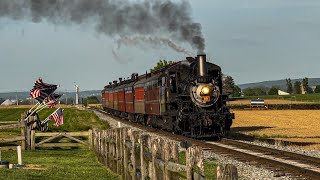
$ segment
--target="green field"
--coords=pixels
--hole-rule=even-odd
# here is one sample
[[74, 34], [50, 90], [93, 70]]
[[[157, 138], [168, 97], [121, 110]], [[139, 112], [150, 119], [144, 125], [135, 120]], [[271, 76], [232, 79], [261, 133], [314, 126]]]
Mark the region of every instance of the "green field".
[[[51, 121], [49, 123], [49, 132], [63, 132], [82, 131], [86, 131], [93, 128], [105, 129], [108, 128], [108, 124], [104, 122], [99, 120], [99, 119], [93, 112], [89, 111], [85, 111], [74, 108], [64, 108], [64, 124], [58, 127], [51, 125], [55, 122]], [[29, 109], [18, 109], [20, 108], [9, 109], [5, 108], [1, 109], [0, 107], [0, 121], [18, 121], [22, 113]], [[20, 129], [17, 128], [13, 129], [2, 129], [0, 133], [0, 138], [9, 137], [14, 137], [20, 135]], [[41, 120], [43, 120], [51, 114], [55, 109], [43, 109], [39, 114]]]
[[255, 96], [246, 96], [238, 98], [234, 98], [235, 100], [238, 99], [259, 99], [257, 98], [264, 99], [280, 99], [292, 101], [312, 102], [316, 103], [320, 103], [320, 93], [316, 93], [314, 94], [304, 94], [306, 95], [298, 94], [285, 96], [273, 95]]
[[[28, 169], [0, 169], [0, 179], [119, 179], [119, 177], [97, 161], [97, 159], [93, 151], [86, 149], [57, 149], [53, 150], [23, 151], [23, 163], [31, 167]], [[87, 131], [88, 129], [95, 128], [105, 129], [109, 127], [107, 123], [102, 121], [91, 111], [84, 111], [73, 108], [66, 108], [64, 111], [64, 124], [59, 127], [52, 126], [53, 122], [50, 120], [49, 127], [49, 131], [54, 132], [61, 131], [65, 132], [72, 131]], [[28, 109], [9, 109], [5, 108], [0, 110], [0, 121], [18, 121], [21, 114]], [[13, 129], [2, 129], [0, 133], [0, 138], [8, 138], [15, 137], [20, 135], [20, 129], [17, 128]], [[17, 158], [16, 151], [2, 151], [2, 160], [6, 160], [13, 164], [17, 163]], [[44, 109], [39, 114], [42, 121], [55, 110], [53, 109]], [[14, 143], [0, 144], [0, 145], [18, 145]]]
[[[80, 149], [78, 150], [45, 150], [27, 151], [23, 151], [22, 156], [23, 163], [26, 164], [29, 169], [0, 169], [0, 179], [47, 179], [51, 180], [66, 179], [120, 179], [119, 177], [104, 166], [99, 163], [93, 151], [85, 149]], [[16, 151], [2, 151], [2, 159], [10, 162], [11, 163], [17, 163], [17, 158]]]

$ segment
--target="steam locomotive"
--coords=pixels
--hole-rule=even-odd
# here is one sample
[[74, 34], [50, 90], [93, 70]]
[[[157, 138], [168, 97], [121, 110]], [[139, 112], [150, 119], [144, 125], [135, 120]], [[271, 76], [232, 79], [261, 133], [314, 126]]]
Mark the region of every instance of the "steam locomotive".
[[234, 116], [226, 105], [226, 101], [228, 100], [228, 96], [222, 94], [222, 75], [220, 67], [212, 63], [206, 62], [206, 55], [197, 55], [197, 57], [187, 57], [186, 60], [180, 61], [139, 76], [137, 73], [133, 73], [130, 79], [124, 80], [121, 78], [117, 81], [110, 82], [102, 91], [102, 102], [104, 110], [111, 114], [115, 115], [133, 122], [140, 123], [144, 125], [154, 127], [193, 138], [222, 138], [225, 134], [226, 130], [229, 130]]

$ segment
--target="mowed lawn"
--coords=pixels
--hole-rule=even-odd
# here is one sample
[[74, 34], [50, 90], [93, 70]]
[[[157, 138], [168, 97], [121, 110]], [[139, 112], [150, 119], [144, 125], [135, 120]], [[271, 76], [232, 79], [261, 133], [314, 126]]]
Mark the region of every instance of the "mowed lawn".
[[[320, 110], [251, 110], [245, 111], [234, 111], [236, 118], [233, 122], [232, 128], [232, 132], [237, 132], [253, 136], [265, 138], [275, 138], [287, 140], [291, 141], [308, 142], [320, 143]], [[320, 145], [315, 144], [311, 147], [314, 149], [320, 149]]]
[[[23, 164], [27, 165], [27, 169], [0, 169], [0, 179], [118, 179], [120, 178], [103, 165], [99, 163], [93, 151], [89, 150], [88, 148], [76, 149], [70, 149], [39, 150], [31, 151], [23, 151], [22, 156]], [[49, 132], [57, 132], [86, 131], [92, 128], [96, 128], [105, 129], [109, 127], [107, 123], [100, 120], [93, 112], [80, 110], [73, 108], [64, 108], [64, 124], [59, 127], [52, 126], [53, 121], [50, 121], [49, 126]], [[20, 118], [20, 114], [28, 109], [16, 108], [12, 109], [8, 108], [0, 108], [0, 121], [18, 121]], [[1, 129], [0, 134], [0, 138], [12, 138], [20, 135], [20, 129], [16, 128], [14, 129]], [[17, 158], [16, 151], [2, 151], [2, 160], [6, 160], [13, 164], [17, 164]], [[39, 114], [42, 121], [55, 110], [53, 109], [44, 109]], [[7, 143], [5, 144], [0, 144], [0, 146], [10, 145], [11, 146], [20, 144], [18, 143]]]
[[[99, 163], [93, 151], [86, 149], [80, 149], [78, 150], [75, 149], [71, 150], [47, 150], [25, 151], [22, 152], [23, 163], [27, 165], [25, 169], [0, 169], [0, 179], [41, 179], [55, 180], [64, 179], [120, 179], [119, 177], [104, 166]], [[6, 160], [12, 163], [17, 163], [17, 158], [16, 151], [2, 151], [2, 160]]]

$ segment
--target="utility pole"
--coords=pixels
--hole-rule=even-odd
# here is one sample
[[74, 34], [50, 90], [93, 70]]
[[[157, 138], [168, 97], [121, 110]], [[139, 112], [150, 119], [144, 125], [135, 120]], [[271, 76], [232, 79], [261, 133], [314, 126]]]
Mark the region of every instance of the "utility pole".
[[18, 107], [19, 103], [18, 98], [18, 94], [16, 90], [16, 104]]
[[79, 103], [79, 85], [75, 85], [76, 91], [76, 95], [75, 104], [78, 105]]
[[67, 90], [65, 91], [66, 101], [66, 106], [68, 103]]

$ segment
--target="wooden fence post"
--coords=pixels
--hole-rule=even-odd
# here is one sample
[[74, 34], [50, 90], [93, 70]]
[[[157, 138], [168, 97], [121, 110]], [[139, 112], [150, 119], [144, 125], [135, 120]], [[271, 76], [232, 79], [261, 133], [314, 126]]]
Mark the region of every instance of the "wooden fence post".
[[35, 150], [35, 130], [31, 130], [31, 150]]
[[109, 147], [109, 141], [110, 143], [109, 138], [110, 138], [109, 135], [109, 130], [106, 130], [105, 133], [105, 143], [106, 141], [105, 146], [105, 165], [108, 166], [109, 166], [109, 158], [110, 160], [109, 156], [110, 152]]
[[21, 141], [21, 145], [23, 150], [26, 150], [26, 136], [25, 123], [24, 118], [25, 120], [25, 113], [23, 113], [22, 112], [20, 121], [21, 127], [21, 137], [24, 137], [25, 139]]
[[152, 142], [151, 146], [150, 150], [151, 148], [152, 158], [152, 170], [150, 178], [151, 176], [153, 180], [157, 180], [158, 179], [157, 175], [156, 164], [155, 160], [156, 162], [157, 149], [158, 151], [157, 143], [157, 139], [153, 139]]
[[120, 130], [118, 127], [116, 130], [115, 128], [116, 136], [116, 158], [117, 170], [117, 174], [121, 174], [121, 161], [120, 161], [122, 157], [121, 154], [122, 154], [121, 149], [121, 143]]
[[89, 129], [88, 132], [88, 142], [90, 151], [92, 148], [93, 150], [93, 144], [92, 133], [93, 133], [92, 129]]
[[105, 139], [106, 134], [106, 130], [102, 130], [101, 137], [101, 157], [102, 157], [101, 161], [104, 165], [105, 163], [106, 158], [105, 155], [105, 143], [106, 137]]
[[[175, 163], [179, 163], [179, 151], [177, 143], [170, 141], [166, 141], [164, 147], [164, 161], [167, 165], [171, 158]], [[179, 179], [179, 176], [174, 174], [173, 172], [168, 171], [167, 167], [165, 167], [164, 172], [164, 179], [168, 180], [172, 180]]]
[[132, 129], [131, 130], [130, 135], [130, 139], [132, 144], [131, 155], [131, 159], [132, 169], [131, 176], [132, 180], [136, 180], [137, 178], [137, 163], [136, 150], [136, 146], [135, 145], [137, 140], [138, 140], [137, 136], [138, 137], [139, 132]]
[[126, 128], [122, 128], [122, 138], [123, 154], [123, 171], [122, 178], [125, 179], [129, 179], [128, 172], [128, 165], [129, 161], [128, 156], [129, 156], [128, 149], [126, 145], [126, 144], [128, 137], [128, 130], [130, 129]]
[[96, 145], [96, 129], [94, 128], [91, 130], [93, 131], [92, 134], [92, 139], [93, 139], [92, 143], [94, 152], [96, 152], [96, 147], [95, 149]]
[[112, 134], [112, 165], [111, 163], [113, 172], [117, 172], [116, 169], [117, 171], [116, 166], [117, 168], [116, 164], [115, 159], [116, 152], [115, 152], [116, 150], [115, 131], [114, 129], [111, 130]]
[[217, 169], [216, 173], [217, 171], [217, 180], [238, 180], [238, 176], [237, 169], [234, 165], [230, 164], [223, 165], [221, 164], [219, 165], [218, 165]]
[[30, 116], [27, 120], [25, 124], [26, 128], [25, 127], [26, 131], [26, 149], [29, 150], [31, 149], [31, 132], [32, 124], [29, 122], [32, 122], [34, 120], [34, 116]]
[[145, 157], [146, 151], [146, 146], [147, 148], [149, 143], [150, 145], [150, 136], [146, 134], [142, 134], [139, 139], [140, 143], [140, 158], [141, 174], [141, 179], [147, 179], [149, 173], [148, 172], [148, 166], [149, 168], [148, 162]]
[[[192, 146], [188, 148], [186, 152], [186, 159], [187, 175], [187, 179], [203, 179], [205, 176], [204, 171], [204, 167], [202, 153], [202, 148], [201, 148], [197, 146]], [[194, 166], [197, 165], [199, 170], [199, 172], [195, 172], [194, 169], [195, 171]]]

